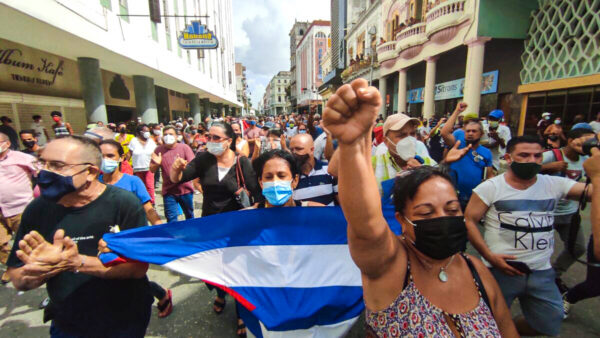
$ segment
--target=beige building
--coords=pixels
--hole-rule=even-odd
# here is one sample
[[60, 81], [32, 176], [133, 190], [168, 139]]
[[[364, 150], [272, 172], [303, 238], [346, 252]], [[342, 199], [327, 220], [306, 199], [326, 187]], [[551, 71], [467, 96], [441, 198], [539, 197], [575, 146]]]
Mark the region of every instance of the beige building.
[[265, 94], [266, 101], [264, 109], [266, 115], [277, 115], [290, 113], [291, 105], [287, 93], [287, 89], [290, 85], [291, 81], [291, 72], [285, 71], [281, 71], [271, 79], [267, 87]]

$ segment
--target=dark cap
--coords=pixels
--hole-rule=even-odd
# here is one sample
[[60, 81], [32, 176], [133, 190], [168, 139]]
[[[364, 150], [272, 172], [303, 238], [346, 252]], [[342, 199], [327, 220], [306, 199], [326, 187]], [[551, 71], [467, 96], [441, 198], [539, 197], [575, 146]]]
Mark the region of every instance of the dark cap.
[[53, 111], [49, 114], [53, 117], [56, 116], [62, 117], [62, 113], [58, 111]]

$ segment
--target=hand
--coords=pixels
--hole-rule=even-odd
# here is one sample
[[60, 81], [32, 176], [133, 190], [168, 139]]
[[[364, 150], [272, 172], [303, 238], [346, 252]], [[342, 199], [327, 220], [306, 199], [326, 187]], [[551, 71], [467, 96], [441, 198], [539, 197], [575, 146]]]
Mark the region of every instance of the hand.
[[460, 113], [464, 112], [467, 109], [468, 105], [466, 102], [459, 102], [456, 107], [455, 110], [455, 114], [456, 112]]
[[162, 153], [157, 153], [159, 154], [153, 153], [151, 155], [151, 159], [155, 164], [160, 165], [162, 161]]
[[556, 172], [564, 172], [567, 170], [568, 166], [567, 162], [563, 161], [559, 161], [551, 164], [551, 169]]
[[106, 242], [102, 239], [100, 239], [98, 243], [98, 252], [101, 253], [108, 253], [113, 251], [109, 249]]
[[497, 141], [499, 141], [499, 136], [497, 132], [495, 131], [491, 131], [491, 129], [488, 133], [488, 135], [492, 138]]
[[472, 146], [471, 144], [468, 144], [466, 148], [458, 149], [460, 145], [461, 141], [457, 140], [454, 145], [448, 152], [445, 158], [445, 162], [449, 164], [460, 160], [461, 159], [471, 150]]
[[183, 170], [186, 166], [188, 162], [184, 159], [180, 157], [177, 155], [175, 160], [172, 166], [172, 169], [179, 172]]
[[260, 149], [261, 147], [261, 140], [257, 138], [258, 139], [253, 139], [255, 146], [255, 150], [256, 148]]
[[591, 179], [600, 177], [600, 150], [597, 148], [592, 148], [591, 151], [592, 156], [585, 161], [583, 165], [586, 175]]
[[422, 165], [417, 159], [413, 158], [408, 161], [407, 160], [407, 164], [406, 169], [413, 169], [419, 167], [423, 166]]
[[286, 135], [284, 134], [283, 133], [280, 139], [281, 149], [286, 149], [287, 145], [286, 140]]
[[507, 274], [511, 276], [519, 276], [524, 275], [524, 273], [509, 265], [506, 261], [509, 260], [515, 260], [516, 258], [515, 256], [499, 254], [492, 254], [488, 262], [496, 268]]
[[64, 230], [60, 229], [55, 232], [53, 242], [52, 244], [48, 242], [36, 231], [32, 231], [23, 237], [23, 239], [18, 243], [20, 250], [17, 251], [17, 257], [22, 260], [24, 264], [39, 264], [56, 265], [62, 261], [62, 256], [64, 236]]
[[367, 81], [363, 79], [356, 79], [350, 84], [343, 85], [337, 91], [328, 101], [323, 116], [323, 122], [324, 128], [330, 132], [334, 138], [343, 144], [351, 144], [361, 137], [370, 136], [370, 132], [378, 113], [382, 103], [381, 96], [376, 88], [367, 86]]

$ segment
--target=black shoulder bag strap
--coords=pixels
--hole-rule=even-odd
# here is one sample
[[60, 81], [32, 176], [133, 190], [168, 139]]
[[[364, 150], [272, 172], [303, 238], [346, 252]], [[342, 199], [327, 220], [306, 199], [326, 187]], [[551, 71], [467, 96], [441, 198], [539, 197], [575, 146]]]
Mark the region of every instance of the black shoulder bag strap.
[[463, 253], [461, 253], [461, 255], [465, 260], [475, 280], [481, 296], [488, 307], [489, 308], [492, 315], [493, 317], [493, 309], [483, 283], [478, 273], [471, 260]]

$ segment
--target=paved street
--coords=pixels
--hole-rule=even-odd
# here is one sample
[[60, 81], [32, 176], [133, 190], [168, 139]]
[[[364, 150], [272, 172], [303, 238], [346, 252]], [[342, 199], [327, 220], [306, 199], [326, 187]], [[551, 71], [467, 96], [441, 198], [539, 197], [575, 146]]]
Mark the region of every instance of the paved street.
[[[168, 318], [160, 319], [156, 316], [156, 308], [154, 308], [151, 321], [147, 333], [147, 337], [235, 337], [235, 309], [231, 302], [231, 298], [227, 299], [228, 303], [223, 314], [218, 317], [212, 310], [212, 302], [214, 298], [214, 292], [209, 292], [205, 286], [198, 280], [174, 273], [156, 266], [151, 266], [148, 275], [150, 279], [173, 291], [174, 303], [174, 311]], [[0, 337], [42, 337], [48, 335], [49, 323], [42, 323], [42, 310], [38, 310], [38, 304], [46, 297], [45, 288], [19, 293], [11, 286], [0, 286]], [[579, 303], [572, 310], [570, 318], [564, 322], [560, 337], [598, 337], [600, 333], [600, 323], [597, 319], [597, 312], [600, 307], [600, 299], [591, 299]], [[568, 285], [572, 286], [585, 278], [585, 267], [581, 264], [576, 264], [569, 272], [565, 279]], [[362, 317], [356, 324], [348, 337], [364, 337], [363, 322]], [[589, 215], [585, 214], [584, 219], [584, 228], [587, 236], [590, 230]], [[201, 203], [201, 195], [195, 195], [195, 209], [200, 211]], [[157, 195], [158, 211], [162, 218], [163, 213], [161, 196]], [[518, 313], [516, 303], [513, 307], [513, 314]], [[562, 249], [562, 242], [557, 238], [558, 247]]]

